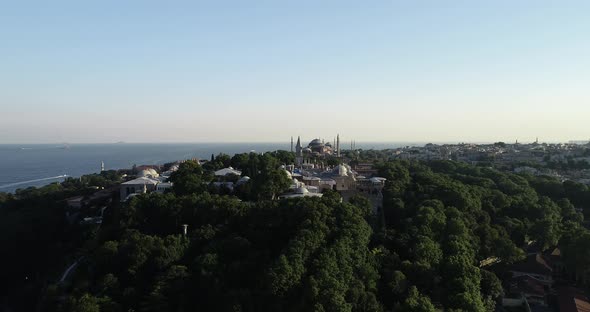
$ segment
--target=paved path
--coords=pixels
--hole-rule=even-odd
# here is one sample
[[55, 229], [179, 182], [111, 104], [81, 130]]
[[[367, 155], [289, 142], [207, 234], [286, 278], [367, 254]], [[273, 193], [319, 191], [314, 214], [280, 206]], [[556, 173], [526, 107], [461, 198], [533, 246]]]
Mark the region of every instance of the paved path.
[[79, 263], [83, 258], [84, 257], [80, 257], [71, 265], [66, 269], [61, 278], [59, 281], [60, 284], [64, 282], [67, 278], [70, 273], [77, 267]]

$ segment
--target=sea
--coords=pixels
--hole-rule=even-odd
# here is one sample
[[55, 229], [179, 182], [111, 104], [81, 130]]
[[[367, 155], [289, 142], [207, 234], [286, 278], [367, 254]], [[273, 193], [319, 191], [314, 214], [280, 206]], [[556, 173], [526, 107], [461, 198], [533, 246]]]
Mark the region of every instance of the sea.
[[[290, 142], [286, 143], [192, 143], [148, 144], [130, 143], [94, 144], [0, 144], [0, 192], [14, 192], [18, 189], [34, 186], [39, 187], [50, 183], [63, 181], [67, 177], [79, 177], [83, 175], [100, 172], [101, 162], [104, 162], [106, 170], [117, 169], [128, 169], [134, 165], [159, 165], [170, 162], [195, 158], [204, 159], [210, 159], [212, 154], [224, 153], [231, 156], [235, 154], [254, 151], [258, 153], [279, 150], [290, 150]], [[356, 148], [365, 149], [384, 149], [412, 145], [416, 146], [424, 144], [402, 143], [357, 143]]]

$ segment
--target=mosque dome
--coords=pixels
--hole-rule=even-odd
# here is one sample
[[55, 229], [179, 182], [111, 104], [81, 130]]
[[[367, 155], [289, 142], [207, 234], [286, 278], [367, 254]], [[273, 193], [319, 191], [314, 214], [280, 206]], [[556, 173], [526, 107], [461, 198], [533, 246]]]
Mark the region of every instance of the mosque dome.
[[308, 144], [311, 146], [316, 146], [323, 145], [322, 141], [319, 139], [315, 139], [313, 140]]
[[300, 187], [296, 189], [295, 192], [297, 194], [306, 194], [310, 192], [304, 187]]

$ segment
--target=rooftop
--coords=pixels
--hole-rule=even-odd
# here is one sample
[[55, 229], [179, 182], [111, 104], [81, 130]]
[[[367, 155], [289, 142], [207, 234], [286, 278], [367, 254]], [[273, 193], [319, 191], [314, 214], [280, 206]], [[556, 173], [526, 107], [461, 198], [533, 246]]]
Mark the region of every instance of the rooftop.
[[585, 294], [582, 290], [572, 287], [562, 287], [558, 289], [558, 297], [559, 311], [564, 312], [590, 312], [590, 302]]
[[228, 167], [228, 168], [221, 169], [217, 171], [214, 172], [215, 176], [219, 176], [234, 175], [240, 176], [242, 173], [241, 171], [233, 169], [232, 167]]
[[509, 270], [512, 271], [527, 273], [545, 275], [551, 275], [553, 270], [547, 263], [541, 254], [532, 254], [527, 256], [527, 257], [524, 261], [516, 263], [510, 266]]
[[158, 181], [147, 177], [140, 177], [135, 179], [122, 183], [122, 185], [133, 185], [148, 184], [155, 185], [161, 182]]

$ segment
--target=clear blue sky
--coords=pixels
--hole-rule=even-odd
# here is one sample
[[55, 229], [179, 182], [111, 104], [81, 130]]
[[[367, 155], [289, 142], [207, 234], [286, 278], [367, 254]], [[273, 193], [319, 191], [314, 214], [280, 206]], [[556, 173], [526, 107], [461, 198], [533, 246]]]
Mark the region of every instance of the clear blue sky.
[[525, 140], [559, 141], [590, 138], [590, 1], [578, 1], [212, 1], [75, 1], [3, 1], [0, 5], [0, 143], [69, 142], [118, 142], [288, 141], [291, 135], [333, 137], [336, 133], [362, 141], [470, 141]]

